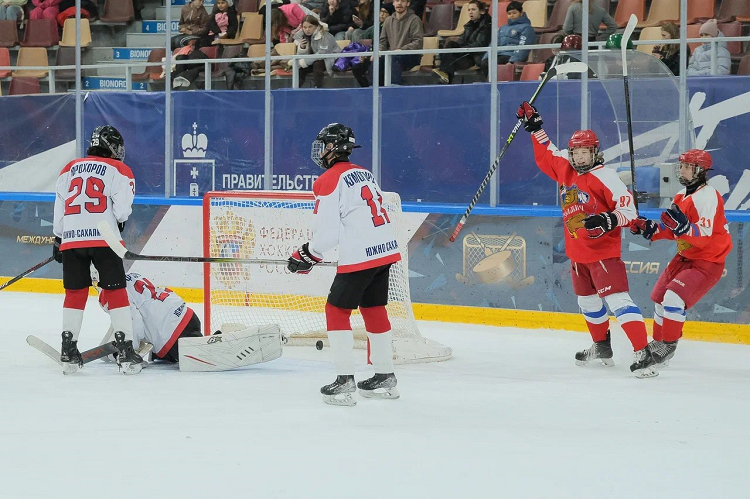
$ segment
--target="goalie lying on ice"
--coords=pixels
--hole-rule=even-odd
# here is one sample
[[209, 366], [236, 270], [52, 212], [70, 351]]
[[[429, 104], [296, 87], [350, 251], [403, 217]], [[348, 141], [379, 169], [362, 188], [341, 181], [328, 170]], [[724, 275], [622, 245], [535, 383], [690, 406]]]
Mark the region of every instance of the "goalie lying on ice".
[[[281, 356], [284, 341], [278, 325], [255, 326], [227, 325], [225, 332], [217, 331], [213, 336], [202, 336], [200, 319], [180, 296], [170, 289], [155, 286], [150, 280], [138, 273], [126, 273], [126, 290], [128, 295], [133, 326], [134, 345], [149, 343], [153, 345], [154, 358], [171, 362], [179, 362], [181, 371], [221, 371], [273, 360]], [[113, 333], [111, 327], [101, 344], [111, 341]], [[104, 310], [108, 311], [107, 303], [103, 302], [100, 294], [100, 304]]]

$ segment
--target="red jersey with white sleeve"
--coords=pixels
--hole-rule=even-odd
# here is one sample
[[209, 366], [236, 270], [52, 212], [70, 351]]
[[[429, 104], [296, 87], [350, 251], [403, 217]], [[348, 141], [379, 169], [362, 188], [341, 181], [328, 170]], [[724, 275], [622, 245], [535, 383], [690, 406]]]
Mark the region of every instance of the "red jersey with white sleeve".
[[677, 194], [673, 201], [687, 217], [690, 223], [690, 230], [684, 235], [677, 237], [660, 222], [658, 231], [651, 240], [668, 239], [677, 239], [678, 253], [685, 258], [693, 260], [703, 260], [723, 264], [732, 247], [732, 243], [727, 220], [725, 216], [723, 199], [716, 189], [706, 184], [699, 188], [693, 193], [688, 195], [685, 188]]
[[[178, 294], [167, 288], [157, 287], [142, 275], [135, 273], [127, 273], [126, 278], [126, 288], [130, 305], [133, 328], [134, 345], [138, 345], [142, 339], [153, 344], [157, 356], [162, 359], [169, 351], [178, 339], [195, 313]], [[100, 294], [100, 304], [106, 312], [107, 306], [102, 303]]]
[[371, 172], [350, 162], [338, 162], [327, 170], [314, 182], [313, 189], [315, 200], [313, 223], [313, 237], [308, 247], [314, 256], [322, 258], [323, 253], [339, 245], [338, 273], [348, 273], [372, 268], [397, 262], [401, 257], [394, 227], [383, 205], [383, 197], [380, 188]]
[[[632, 195], [618, 176], [616, 172], [601, 165], [597, 166], [585, 173], [579, 174], [571, 165], [566, 154], [561, 153], [551, 142], [543, 130], [532, 133], [532, 142], [536, 162], [541, 171], [558, 183], [564, 226], [566, 255], [575, 263], [591, 263], [608, 259], [621, 257], [621, 227], [629, 225], [637, 216]], [[613, 211], [618, 221], [618, 227], [596, 239], [589, 238], [582, 222], [587, 216]]]
[[106, 243], [97, 230], [97, 224], [103, 220], [107, 221], [117, 234], [117, 224], [127, 220], [132, 210], [135, 188], [134, 176], [130, 168], [121, 161], [109, 158], [91, 156], [71, 161], [63, 168], [57, 180], [53, 227], [54, 234], [62, 239], [60, 250], [83, 247], [108, 247]]

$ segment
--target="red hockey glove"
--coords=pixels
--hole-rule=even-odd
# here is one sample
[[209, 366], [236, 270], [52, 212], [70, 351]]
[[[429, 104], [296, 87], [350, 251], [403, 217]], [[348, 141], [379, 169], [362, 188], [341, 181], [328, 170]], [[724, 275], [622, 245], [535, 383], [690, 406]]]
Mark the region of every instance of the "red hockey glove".
[[519, 106], [519, 108], [516, 115], [518, 119], [523, 121], [525, 131], [532, 133], [542, 129], [543, 122], [540, 116], [534, 106], [525, 101]]
[[288, 260], [288, 270], [293, 273], [308, 274], [314, 265], [323, 261], [311, 254], [309, 250], [309, 243], [306, 243], [292, 254]]
[[606, 212], [586, 217], [583, 221], [584, 226], [588, 233], [588, 238], [598, 238], [617, 228], [617, 218], [615, 214], [611, 212]]
[[641, 234], [646, 240], [651, 240], [654, 235], [659, 232], [659, 226], [657, 223], [642, 216], [640, 216], [633, 221], [630, 227], [630, 232], [636, 235]]
[[676, 204], [672, 204], [670, 209], [666, 210], [661, 216], [661, 220], [664, 225], [673, 232], [675, 236], [680, 236], [686, 234], [690, 229], [690, 223], [687, 217]]
[[53, 257], [58, 263], [62, 263], [62, 254], [60, 250], [61, 241], [61, 237], [56, 237], [54, 238], [53, 249]]

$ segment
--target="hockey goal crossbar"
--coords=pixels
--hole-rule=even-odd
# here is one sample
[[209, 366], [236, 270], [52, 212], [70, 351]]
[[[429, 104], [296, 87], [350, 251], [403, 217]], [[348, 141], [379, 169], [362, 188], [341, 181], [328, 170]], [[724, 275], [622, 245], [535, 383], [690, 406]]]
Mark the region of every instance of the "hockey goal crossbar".
[[[186, 256], [160, 255], [145, 255], [134, 252], [127, 249], [120, 240], [111, 227], [105, 220], [96, 225], [101, 235], [108, 245], [120, 258], [128, 260], [173, 262], [194, 263], [225, 263], [279, 265], [287, 265], [289, 260], [269, 259], [252, 259], [225, 257], [208, 257]], [[337, 262], [324, 262], [315, 265], [337, 267]]]

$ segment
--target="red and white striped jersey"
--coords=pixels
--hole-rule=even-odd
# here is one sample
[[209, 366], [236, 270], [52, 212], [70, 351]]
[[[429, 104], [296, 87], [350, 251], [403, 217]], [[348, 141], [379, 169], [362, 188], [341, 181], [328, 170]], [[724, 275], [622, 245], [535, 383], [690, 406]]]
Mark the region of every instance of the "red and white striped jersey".
[[[580, 263], [590, 263], [612, 258], [621, 258], [621, 227], [629, 225], [637, 216], [633, 197], [615, 171], [600, 165], [581, 175], [571, 165], [566, 154], [561, 153], [551, 142], [544, 131], [541, 130], [532, 134], [532, 141], [536, 163], [542, 172], [557, 182], [558, 186], [564, 224], [566, 254], [572, 261]], [[596, 239], [589, 238], [583, 223], [585, 217], [605, 212], [612, 212], [617, 216], [618, 227]]]
[[[181, 297], [168, 288], [157, 287], [142, 275], [133, 272], [126, 274], [126, 289], [130, 305], [133, 329], [134, 345], [138, 345], [142, 339], [153, 344], [155, 354], [161, 358], [168, 353], [184, 330], [194, 313]], [[106, 311], [108, 307], [100, 302], [100, 306]]]
[[732, 243], [728, 223], [725, 216], [723, 199], [716, 189], [708, 185], [704, 185], [688, 196], [685, 188], [677, 194], [673, 201], [687, 217], [690, 223], [690, 230], [684, 235], [677, 237], [660, 222], [658, 231], [651, 240], [668, 239], [677, 239], [678, 253], [683, 257], [694, 260], [704, 260], [716, 263], [723, 263], [732, 248]]
[[357, 165], [347, 162], [339, 162], [324, 172], [314, 183], [313, 188], [315, 199], [313, 222], [313, 238], [309, 245], [309, 249], [315, 256], [322, 258], [322, 254], [338, 245], [339, 251], [338, 273], [347, 273], [376, 267], [399, 261], [401, 257], [393, 225], [383, 205], [383, 198], [380, 188], [371, 172]]
[[131, 213], [135, 189], [134, 177], [129, 167], [122, 162], [114, 159], [91, 156], [71, 161], [63, 168], [57, 180], [53, 227], [54, 235], [62, 238], [61, 250], [80, 247], [107, 247], [106, 243], [97, 230], [97, 224], [103, 220], [107, 221], [117, 234], [117, 223], [126, 221]]

